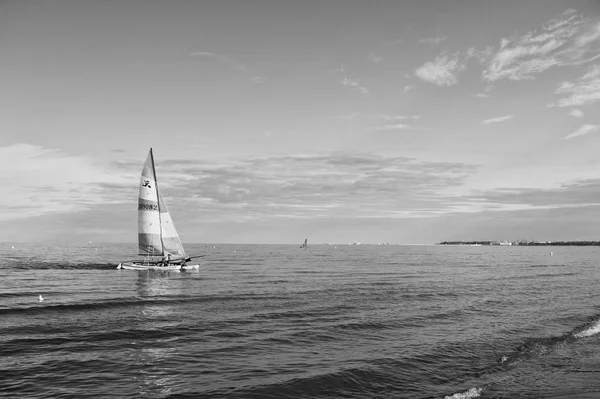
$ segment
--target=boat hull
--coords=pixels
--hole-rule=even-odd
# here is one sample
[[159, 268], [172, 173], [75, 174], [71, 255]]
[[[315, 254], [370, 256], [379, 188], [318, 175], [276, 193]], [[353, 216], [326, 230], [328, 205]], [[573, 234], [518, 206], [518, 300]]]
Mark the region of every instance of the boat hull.
[[148, 264], [132, 262], [124, 262], [117, 265], [117, 269], [136, 270], [152, 270], [171, 271], [194, 270], [199, 270], [199, 264], [188, 264], [184, 266], [180, 265], [169, 265], [165, 266], [156, 264]]

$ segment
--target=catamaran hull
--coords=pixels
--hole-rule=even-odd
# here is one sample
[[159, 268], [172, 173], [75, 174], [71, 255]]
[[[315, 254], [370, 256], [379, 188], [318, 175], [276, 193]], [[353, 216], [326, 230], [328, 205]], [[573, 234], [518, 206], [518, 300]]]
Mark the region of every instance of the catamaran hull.
[[189, 264], [184, 266], [178, 265], [169, 265], [165, 266], [153, 264], [143, 264], [131, 262], [120, 263], [117, 267], [117, 269], [138, 270], [155, 270], [170, 271], [193, 270], [199, 270], [199, 264]]

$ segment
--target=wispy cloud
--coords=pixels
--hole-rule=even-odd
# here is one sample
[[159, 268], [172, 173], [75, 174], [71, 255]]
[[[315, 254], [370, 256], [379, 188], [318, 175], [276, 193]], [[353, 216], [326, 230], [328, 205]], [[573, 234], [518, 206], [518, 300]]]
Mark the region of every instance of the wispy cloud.
[[436, 46], [447, 39], [447, 38], [448, 37], [439, 35], [439, 36], [427, 38], [420, 39], [419, 42], [419, 43], [423, 43], [432, 45]]
[[[69, 155], [59, 150], [21, 143], [0, 148], [0, 178], [5, 189], [0, 197], [0, 220], [40, 215], [49, 213], [81, 211], [94, 204], [119, 203], [127, 200], [125, 193], [135, 189], [135, 175], [110, 169], [107, 165], [96, 165], [91, 159], [84, 156]], [[20, 205], [18, 212], [10, 211], [16, 204]]]
[[384, 114], [382, 115], [374, 115], [376, 119], [384, 121], [384, 124], [375, 126], [372, 130], [375, 131], [388, 131], [408, 129], [416, 129], [414, 122], [420, 119], [420, 115], [388, 115]]
[[509, 120], [515, 117], [513, 116], [515, 115], [506, 115], [504, 116], [496, 117], [488, 119], [482, 121], [483, 124], [486, 124], [497, 123]]
[[261, 77], [256, 75], [245, 65], [239, 62], [232, 57], [203, 51], [204, 52], [192, 52], [188, 54], [191, 57], [205, 57], [214, 59], [231, 69], [237, 71], [246, 75], [249, 79], [255, 83], [263, 83], [266, 81]]
[[373, 63], [378, 63], [382, 61], [383, 59], [382, 57], [378, 56], [377, 57], [374, 53], [370, 53], [367, 57], [367, 59]]
[[450, 56], [445, 55], [439, 56], [434, 60], [426, 63], [415, 71], [415, 75], [425, 81], [441, 86], [448, 86], [456, 84], [458, 81], [457, 76], [459, 72], [465, 69], [465, 65], [459, 59], [458, 55]]
[[587, 180], [577, 181], [564, 184], [558, 187], [541, 189], [537, 188], [502, 188], [477, 192], [464, 198], [474, 201], [478, 200], [491, 206], [519, 206], [523, 209], [542, 208], [557, 208], [567, 206], [585, 206], [594, 205], [600, 203], [600, 179], [589, 179]]
[[432, 162], [421, 162], [410, 158], [381, 156], [370, 154], [329, 153], [316, 155], [301, 154], [278, 157], [239, 159], [220, 165], [195, 164], [174, 159], [162, 161], [161, 180], [171, 183], [166, 192], [178, 199], [178, 206], [197, 210], [208, 218], [221, 221], [238, 220], [242, 216], [265, 220], [280, 217], [309, 218], [351, 217], [408, 217], [418, 212], [436, 214], [450, 211], [456, 197], [446, 198], [441, 194], [445, 188], [460, 186], [466, 178], [477, 170], [477, 166], [460, 163]]
[[411, 125], [400, 123], [396, 123], [398, 124], [390, 124], [376, 127], [372, 130], [377, 131], [386, 131], [395, 130], [408, 129], [412, 127]]
[[579, 118], [584, 116], [584, 113], [579, 109], [574, 109], [570, 111], [569, 114], [571, 116]]
[[192, 56], [197, 56], [214, 57], [221, 57], [211, 52], [192, 52], [187, 55]]
[[466, 53], [462, 56], [467, 60], [474, 58], [482, 64], [489, 60], [494, 52], [494, 46], [488, 46], [481, 50], [478, 50], [473, 47], [467, 49]]
[[600, 48], [598, 41], [600, 37], [600, 18], [589, 18], [575, 12], [570, 11], [544, 24], [541, 28], [529, 32], [524, 35], [502, 39], [498, 47], [490, 58], [483, 73], [483, 80], [490, 82], [506, 79], [516, 80], [527, 79], [533, 79], [537, 74], [556, 66], [577, 64], [588, 62], [596, 57]]
[[412, 90], [415, 87], [412, 85], [406, 85], [403, 90], [403, 91], [405, 94], [409, 92], [408, 91]]
[[382, 119], [387, 121], [412, 120], [417, 120], [421, 118], [420, 115], [388, 115], [382, 114], [384, 115], [377, 115]]
[[576, 131], [563, 138], [566, 140], [571, 139], [576, 137], [581, 136], [600, 130], [600, 125], [585, 124], [581, 126], [580, 126]]
[[355, 79], [351, 79], [347, 77], [343, 77], [340, 81], [340, 83], [344, 86], [345, 86], [357, 89], [359, 91], [364, 94], [368, 94], [369, 92], [368, 88], [364, 87], [366, 86], [361, 85], [360, 81], [359, 81]]
[[595, 65], [590, 68], [586, 74], [574, 82], [563, 82], [556, 90], [557, 94], [566, 96], [558, 101], [556, 104], [551, 104], [551, 106], [565, 107], [570, 106], [579, 106], [596, 102], [600, 99], [600, 66]]
[[344, 86], [352, 88], [364, 94], [369, 94], [369, 89], [363, 85], [361, 83], [359, 80], [349, 78], [346, 69], [343, 63], [338, 70], [337, 68], [334, 72], [337, 77], [340, 84]]
[[482, 78], [485, 83], [497, 82], [506, 79], [512, 80], [533, 79], [540, 73], [554, 67], [587, 63], [600, 58], [600, 17], [589, 17], [572, 10], [568, 11], [544, 24], [539, 28], [522, 35], [516, 35], [501, 39], [497, 46], [487, 46], [480, 50], [472, 47], [463, 52], [458, 52], [451, 56], [441, 54], [435, 59], [418, 68], [415, 74], [424, 80], [443, 86], [449, 86], [457, 83], [459, 74], [470, 59], [475, 59], [484, 67]]

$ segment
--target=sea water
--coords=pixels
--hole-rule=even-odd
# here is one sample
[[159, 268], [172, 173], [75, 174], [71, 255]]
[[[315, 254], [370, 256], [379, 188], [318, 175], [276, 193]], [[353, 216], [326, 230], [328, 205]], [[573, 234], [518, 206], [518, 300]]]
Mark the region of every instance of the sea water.
[[190, 255], [201, 255], [199, 271], [174, 272], [115, 270], [117, 262], [135, 259], [135, 244], [89, 244], [77, 246], [0, 243], [0, 396], [15, 398], [121, 397], [130, 398], [533, 398], [590, 394], [600, 398], [600, 296], [598, 292], [600, 247], [562, 247], [311, 245], [305, 250], [296, 245], [185, 245]]

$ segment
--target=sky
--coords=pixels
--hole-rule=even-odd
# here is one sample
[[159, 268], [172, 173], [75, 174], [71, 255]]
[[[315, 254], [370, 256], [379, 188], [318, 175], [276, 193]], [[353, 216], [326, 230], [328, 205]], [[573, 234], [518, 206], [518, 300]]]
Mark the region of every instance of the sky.
[[497, 1], [465, 0], [434, 1], [280, 0], [125, 0], [0, 0], [0, 242], [137, 242], [137, 195], [141, 169], [152, 146], [160, 188], [184, 243], [302, 243], [306, 237], [310, 243], [433, 243], [445, 240], [600, 240], [600, 1], [516, 0]]

